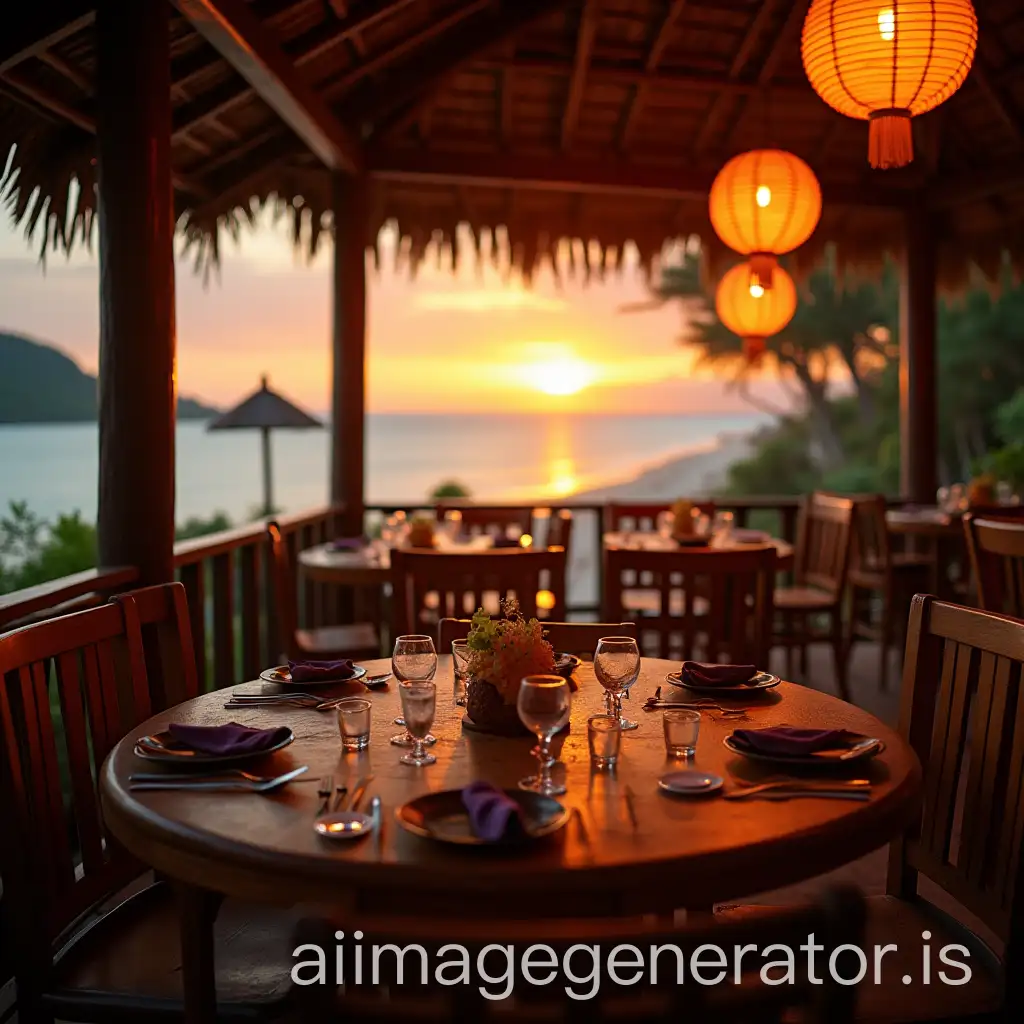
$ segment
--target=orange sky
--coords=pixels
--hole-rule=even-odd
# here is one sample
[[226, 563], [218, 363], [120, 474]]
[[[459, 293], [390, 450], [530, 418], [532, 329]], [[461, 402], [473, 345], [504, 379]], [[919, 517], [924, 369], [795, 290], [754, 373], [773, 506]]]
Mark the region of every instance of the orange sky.
[[[707, 370], [695, 371], [691, 354], [677, 342], [684, 322], [678, 305], [643, 313], [623, 313], [621, 306], [645, 300], [647, 293], [640, 270], [631, 262], [621, 276], [588, 285], [568, 280], [560, 289], [549, 273], [541, 273], [529, 289], [516, 279], [506, 283], [495, 269], [463, 266], [457, 275], [425, 262], [414, 281], [385, 261], [384, 269], [371, 275], [369, 286], [368, 403], [372, 411], [505, 412], [744, 412], [750, 409]], [[237, 247], [225, 240], [220, 276], [205, 288], [186, 260], [178, 264], [179, 383], [182, 391], [226, 406], [250, 391], [264, 372], [281, 391], [317, 412], [329, 408], [329, 243], [311, 265], [296, 257], [283, 229], [265, 221]], [[22, 239], [5, 223], [0, 224], [0, 328], [20, 331], [61, 346], [91, 371], [96, 367], [98, 310], [96, 257], [83, 253], [69, 260], [51, 255], [45, 273]], [[761, 392], [777, 400], [777, 387], [765, 381]]]

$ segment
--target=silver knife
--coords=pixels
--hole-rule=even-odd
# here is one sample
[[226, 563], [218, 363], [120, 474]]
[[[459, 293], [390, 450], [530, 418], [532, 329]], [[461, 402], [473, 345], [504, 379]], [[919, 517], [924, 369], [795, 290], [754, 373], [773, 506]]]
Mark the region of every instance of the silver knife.
[[347, 811], [356, 811], [368, 785], [374, 779], [373, 774], [360, 778], [353, 792], [351, 801]]
[[282, 786], [308, 771], [308, 766], [304, 765], [272, 780], [268, 783], [252, 783], [242, 779], [204, 780], [190, 783], [182, 779], [148, 782], [129, 783], [129, 789], [134, 791], [157, 790], [218, 791], [229, 792], [268, 792]]

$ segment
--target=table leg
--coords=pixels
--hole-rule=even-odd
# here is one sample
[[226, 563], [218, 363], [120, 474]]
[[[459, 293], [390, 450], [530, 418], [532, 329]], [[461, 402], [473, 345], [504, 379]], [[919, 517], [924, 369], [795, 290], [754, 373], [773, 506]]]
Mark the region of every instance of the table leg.
[[184, 994], [184, 1017], [186, 1024], [216, 1024], [217, 1017], [213, 925], [223, 896], [183, 883], [175, 883], [175, 892], [178, 909], [182, 960], [182, 975]]

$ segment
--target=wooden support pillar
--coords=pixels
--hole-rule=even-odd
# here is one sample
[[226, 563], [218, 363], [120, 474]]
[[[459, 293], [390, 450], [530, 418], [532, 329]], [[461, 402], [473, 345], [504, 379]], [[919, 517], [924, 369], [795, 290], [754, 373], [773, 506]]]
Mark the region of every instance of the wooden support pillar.
[[98, 0], [96, 17], [100, 283], [98, 544], [100, 565], [137, 565], [143, 585], [172, 580], [174, 527], [175, 415], [175, 318], [173, 240], [174, 218], [170, 160], [169, 3], [133, 0]]
[[368, 229], [367, 181], [365, 177], [350, 177], [335, 171], [333, 177], [335, 240], [333, 284], [333, 332], [331, 500], [344, 506], [343, 529], [346, 534], [362, 534], [364, 503], [366, 296], [365, 253]]
[[934, 223], [928, 210], [916, 204], [907, 209], [905, 220], [906, 241], [900, 295], [900, 368], [901, 490], [903, 498], [922, 504], [934, 504], [937, 485], [938, 450], [937, 387], [937, 337], [936, 242]]

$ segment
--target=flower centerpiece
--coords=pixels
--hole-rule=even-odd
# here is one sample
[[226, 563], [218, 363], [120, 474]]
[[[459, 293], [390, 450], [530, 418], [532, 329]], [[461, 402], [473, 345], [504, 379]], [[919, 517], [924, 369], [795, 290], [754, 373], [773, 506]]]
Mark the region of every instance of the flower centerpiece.
[[516, 600], [512, 598], [502, 602], [503, 619], [492, 619], [481, 609], [474, 615], [467, 641], [468, 652], [467, 713], [469, 724], [479, 730], [504, 735], [524, 735], [528, 732], [519, 720], [516, 704], [521, 681], [526, 675], [554, 673], [555, 658], [552, 646], [544, 639], [541, 623], [535, 618], [525, 620]]

